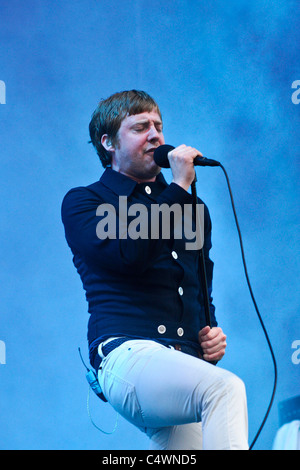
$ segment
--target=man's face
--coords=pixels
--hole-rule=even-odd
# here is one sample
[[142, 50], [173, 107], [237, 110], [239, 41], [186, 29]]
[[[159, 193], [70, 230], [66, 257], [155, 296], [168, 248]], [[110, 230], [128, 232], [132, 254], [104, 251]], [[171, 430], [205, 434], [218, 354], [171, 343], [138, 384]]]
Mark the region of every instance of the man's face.
[[157, 111], [153, 110], [150, 112], [144, 112], [136, 115], [126, 116], [122, 122], [116, 138], [116, 144], [110, 147], [112, 154], [112, 168], [117, 171], [122, 173], [138, 181], [148, 181], [155, 178], [160, 171], [160, 169], [153, 160], [153, 155], [155, 148], [165, 143], [162, 131], [162, 121]]

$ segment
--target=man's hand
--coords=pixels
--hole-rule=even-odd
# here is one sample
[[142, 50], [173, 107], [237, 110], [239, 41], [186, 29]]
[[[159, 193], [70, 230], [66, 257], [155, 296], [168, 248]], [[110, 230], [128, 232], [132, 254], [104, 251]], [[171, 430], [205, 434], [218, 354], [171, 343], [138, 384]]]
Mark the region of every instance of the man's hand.
[[202, 348], [203, 352], [203, 359], [207, 361], [219, 361], [224, 356], [226, 347], [227, 346], [226, 341], [226, 336], [220, 327], [216, 327], [210, 328], [208, 325], [198, 332], [198, 336], [199, 342]]
[[187, 146], [183, 144], [177, 147], [168, 153], [168, 158], [170, 163], [170, 167], [172, 171], [173, 178], [172, 182], [177, 184], [186, 190], [187, 190], [193, 181], [195, 176], [194, 164], [194, 160], [198, 155], [202, 156], [201, 152], [196, 149], [192, 147]]

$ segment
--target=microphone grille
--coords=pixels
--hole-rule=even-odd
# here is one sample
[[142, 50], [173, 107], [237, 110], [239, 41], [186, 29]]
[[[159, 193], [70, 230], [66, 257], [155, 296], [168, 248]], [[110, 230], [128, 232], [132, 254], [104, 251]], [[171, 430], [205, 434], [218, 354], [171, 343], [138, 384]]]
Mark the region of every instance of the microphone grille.
[[170, 166], [168, 158], [168, 152], [169, 152], [175, 148], [176, 147], [166, 144], [160, 146], [154, 151], [154, 155], [153, 157], [156, 164], [162, 168], [169, 168]]

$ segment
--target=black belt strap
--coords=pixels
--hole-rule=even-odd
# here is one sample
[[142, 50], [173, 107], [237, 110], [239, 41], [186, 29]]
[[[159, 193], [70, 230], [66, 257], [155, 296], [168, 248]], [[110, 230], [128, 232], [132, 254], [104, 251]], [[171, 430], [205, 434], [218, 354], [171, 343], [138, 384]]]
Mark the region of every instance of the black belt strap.
[[[104, 345], [101, 348], [103, 356], [106, 357], [109, 353], [122, 344], [127, 341], [129, 341], [129, 338], [121, 337], [123, 338], [117, 338], [113, 340], [109, 341]], [[102, 359], [97, 352], [95, 359], [94, 360], [94, 368], [97, 372], [99, 368], [102, 360]]]
[[117, 338], [113, 340], [109, 341], [104, 345], [102, 347], [102, 353], [105, 358], [109, 353], [122, 344], [130, 339], [122, 337], [124, 338]]
[[[111, 352], [119, 346], [125, 342], [130, 340], [130, 338], [122, 337], [121, 338], [117, 338], [113, 340], [109, 341], [104, 345], [101, 348], [103, 356], [105, 357]], [[180, 348], [179, 348], [175, 346], [175, 349], [177, 349], [186, 354], [199, 358], [199, 352], [197, 349], [184, 345], [180, 345]], [[94, 367], [97, 371], [98, 370], [101, 362], [101, 358], [97, 353], [94, 363]]]

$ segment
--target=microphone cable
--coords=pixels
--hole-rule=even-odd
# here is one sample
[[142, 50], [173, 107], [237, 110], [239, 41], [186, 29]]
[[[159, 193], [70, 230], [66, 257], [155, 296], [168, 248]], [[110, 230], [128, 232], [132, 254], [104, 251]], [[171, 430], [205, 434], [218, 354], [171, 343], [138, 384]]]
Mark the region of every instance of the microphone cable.
[[[252, 289], [247, 269], [241, 233], [236, 212], [231, 188], [228, 175], [223, 165], [218, 161], [199, 156], [194, 161], [195, 166], [210, 166], [214, 167], [219, 166], [223, 170], [226, 180], [229, 192], [236, 225], [238, 233], [241, 251], [244, 270], [250, 294], [258, 317], [267, 341], [272, 358], [274, 369], [274, 384], [271, 398], [264, 418], [250, 446], [249, 450], [253, 450], [252, 449], [267, 419], [273, 403], [277, 385], [277, 366], [275, 357], [271, 343], [260, 313]], [[157, 165], [163, 168], [169, 168], [170, 164], [168, 158], [168, 152], [172, 151], [175, 147], [164, 144], [157, 148], [154, 153], [154, 159]], [[192, 193], [193, 191], [193, 185], [192, 187]]]
[[232, 208], [237, 229], [238, 233], [241, 252], [245, 276], [250, 294], [258, 317], [268, 344], [269, 349], [271, 354], [274, 368], [274, 382], [273, 389], [270, 401], [266, 412], [262, 422], [248, 450], [252, 450], [262, 430], [269, 415], [274, 399], [276, 391], [278, 374], [276, 361], [273, 349], [266, 329], [260, 313], [254, 296], [249, 277], [247, 269], [242, 238], [241, 231], [239, 225], [232, 192], [228, 175], [223, 165], [220, 162], [219, 165], [223, 171], [225, 176], [230, 196]]

